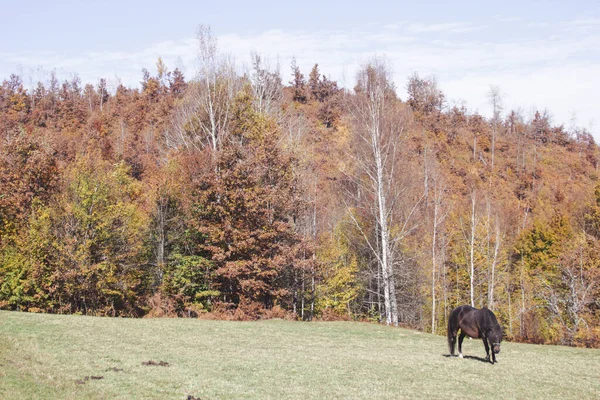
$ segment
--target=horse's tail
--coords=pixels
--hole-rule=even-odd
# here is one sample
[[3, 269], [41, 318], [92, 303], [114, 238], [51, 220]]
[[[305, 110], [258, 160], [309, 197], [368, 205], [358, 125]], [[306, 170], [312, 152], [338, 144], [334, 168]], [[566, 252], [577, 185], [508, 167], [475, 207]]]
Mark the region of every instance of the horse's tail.
[[456, 342], [456, 334], [458, 330], [458, 315], [459, 311], [457, 307], [451, 313], [449, 317], [448, 322], [447, 336], [450, 355], [454, 355], [455, 346]]

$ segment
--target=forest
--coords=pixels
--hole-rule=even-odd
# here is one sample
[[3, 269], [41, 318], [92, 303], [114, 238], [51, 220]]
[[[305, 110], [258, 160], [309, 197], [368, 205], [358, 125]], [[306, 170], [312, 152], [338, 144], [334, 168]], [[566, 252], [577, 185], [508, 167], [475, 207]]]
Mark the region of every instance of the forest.
[[[295, 60], [281, 72], [255, 53], [245, 72], [220, 50], [207, 27], [198, 31], [198, 68], [191, 77], [171, 69], [159, 58], [152, 72], [143, 69], [139, 87], [109, 87], [105, 79], [83, 84], [77, 76], [61, 82], [53, 72], [47, 80], [27, 88], [18, 74], [5, 78], [0, 87], [0, 309], [34, 312], [121, 317], [189, 317], [246, 320], [273, 318], [370, 321], [444, 334], [449, 313], [457, 305], [486, 306], [495, 312], [508, 340], [600, 348], [600, 149], [585, 129], [553, 125], [549, 111], [504, 110], [499, 88], [489, 88], [491, 118], [447, 101], [434, 78], [415, 75], [394, 84], [391, 67], [380, 57], [363, 63], [351, 88], [342, 87], [315, 64], [311, 71], [301, 71]], [[409, 94], [403, 99], [397, 95], [398, 84]]]

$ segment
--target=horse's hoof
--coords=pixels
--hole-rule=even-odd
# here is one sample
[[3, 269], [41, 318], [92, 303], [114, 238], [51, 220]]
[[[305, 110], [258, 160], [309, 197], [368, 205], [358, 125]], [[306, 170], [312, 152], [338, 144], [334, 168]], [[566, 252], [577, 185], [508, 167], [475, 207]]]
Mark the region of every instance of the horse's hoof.
[[458, 357], [462, 359], [463, 357], [462, 353], [461, 355], [460, 353]]

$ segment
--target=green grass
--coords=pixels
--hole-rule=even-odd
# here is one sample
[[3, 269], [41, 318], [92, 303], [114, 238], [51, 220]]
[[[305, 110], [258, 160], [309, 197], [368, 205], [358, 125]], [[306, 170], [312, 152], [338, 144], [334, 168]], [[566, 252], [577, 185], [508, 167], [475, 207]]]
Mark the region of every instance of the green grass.
[[[254, 322], [207, 321], [186, 319], [120, 319], [0, 312], [0, 399], [132, 399], [184, 399], [189, 395], [204, 399], [226, 398], [282, 399], [413, 398], [571, 398], [575, 399], [600, 398], [600, 350], [504, 343], [495, 366], [473, 358], [449, 358], [445, 337], [371, 324], [344, 322], [303, 323], [277, 320]], [[463, 351], [466, 356], [484, 357], [484, 349], [480, 340], [465, 340]], [[169, 367], [141, 365], [148, 360], [169, 362]], [[102, 380], [79, 381], [87, 376], [104, 376]]]

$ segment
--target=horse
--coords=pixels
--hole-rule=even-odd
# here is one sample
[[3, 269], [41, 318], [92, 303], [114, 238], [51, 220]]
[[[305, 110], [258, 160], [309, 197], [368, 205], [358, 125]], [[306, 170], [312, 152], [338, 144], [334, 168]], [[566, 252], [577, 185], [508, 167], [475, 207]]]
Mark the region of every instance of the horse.
[[489, 349], [492, 348], [491, 363], [496, 363], [496, 356], [500, 351], [500, 344], [502, 340], [502, 329], [492, 311], [485, 307], [479, 309], [466, 305], [455, 308], [451, 313], [448, 322], [448, 331], [447, 333], [450, 355], [454, 356], [457, 332], [461, 330], [458, 342], [458, 347], [459, 357], [463, 359], [462, 350], [462, 343], [465, 336], [473, 338], [482, 338], [486, 353], [486, 361], [490, 361], [490, 356]]

